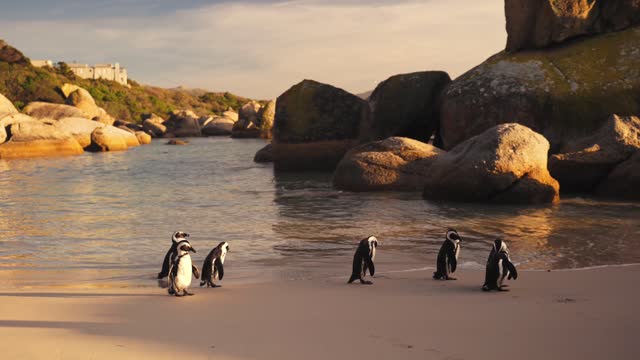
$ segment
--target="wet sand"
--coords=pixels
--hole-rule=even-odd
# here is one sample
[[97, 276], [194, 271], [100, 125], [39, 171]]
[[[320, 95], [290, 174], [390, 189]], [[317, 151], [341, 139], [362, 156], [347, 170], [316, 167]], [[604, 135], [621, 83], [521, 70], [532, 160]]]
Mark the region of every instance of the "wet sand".
[[640, 265], [585, 270], [542, 272], [522, 271], [518, 280], [509, 282], [511, 292], [485, 293], [480, 290], [484, 273], [472, 270], [460, 271], [458, 281], [435, 281], [430, 279], [431, 271], [380, 273], [373, 286], [345, 285], [346, 278], [331, 278], [320, 281], [278, 281], [260, 284], [235, 284], [231, 281], [216, 289], [193, 288], [194, 297], [177, 298], [169, 296], [161, 288], [112, 288], [92, 289], [44, 288], [20, 290], [4, 289], [0, 292], [0, 345], [5, 359], [171, 359], [181, 356], [196, 359], [489, 359], [503, 358], [524, 359], [635, 359], [640, 353], [640, 313], [637, 308], [640, 303]]

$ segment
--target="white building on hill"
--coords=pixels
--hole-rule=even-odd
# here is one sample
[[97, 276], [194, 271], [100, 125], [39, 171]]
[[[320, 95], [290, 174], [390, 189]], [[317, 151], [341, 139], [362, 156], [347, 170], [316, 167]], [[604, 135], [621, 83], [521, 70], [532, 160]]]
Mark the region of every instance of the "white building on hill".
[[69, 63], [68, 65], [71, 70], [76, 76], [87, 79], [103, 79], [115, 81], [124, 85], [127, 85], [128, 80], [126, 68], [120, 67], [119, 63], [111, 64], [98, 64], [91, 66], [87, 64]]

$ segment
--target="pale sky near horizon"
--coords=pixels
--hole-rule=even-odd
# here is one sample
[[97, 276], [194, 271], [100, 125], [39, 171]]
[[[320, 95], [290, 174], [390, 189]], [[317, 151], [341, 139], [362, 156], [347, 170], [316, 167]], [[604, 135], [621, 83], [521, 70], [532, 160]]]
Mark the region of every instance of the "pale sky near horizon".
[[294, 84], [306, 78], [328, 83], [358, 93], [373, 89], [379, 82], [395, 74], [429, 70], [443, 70], [456, 77], [505, 47], [506, 39], [503, 0], [368, 0], [286, 0], [119, 0], [109, 1], [87, 0], [0, 0], [0, 37], [19, 49], [32, 59], [88, 63], [119, 63], [127, 67], [130, 78], [145, 84], [167, 87], [181, 86], [231, 92], [244, 96], [263, 99], [274, 98]]

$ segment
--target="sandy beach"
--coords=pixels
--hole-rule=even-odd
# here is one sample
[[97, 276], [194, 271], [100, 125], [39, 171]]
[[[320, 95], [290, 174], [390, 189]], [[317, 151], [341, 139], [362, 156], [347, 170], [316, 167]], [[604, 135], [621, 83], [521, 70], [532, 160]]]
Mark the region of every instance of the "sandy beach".
[[522, 271], [517, 281], [511, 281], [511, 292], [485, 293], [480, 290], [484, 274], [480, 271], [460, 271], [458, 281], [443, 282], [430, 280], [431, 271], [380, 273], [372, 286], [346, 285], [346, 278], [331, 278], [321, 281], [280, 281], [258, 284], [225, 283], [223, 288], [212, 289], [193, 288], [197, 296], [181, 298], [170, 297], [160, 288], [75, 289], [63, 288], [44, 288], [20, 290], [6, 289], [0, 293], [0, 341], [5, 359], [127, 359], [141, 358], [168, 359], [180, 356], [197, 359], [484, 359], [506, 358], [527, 359], [635, 359], [640, 351], [637, 336], [640, 332], [639, 291], [640, 264], [583, 270], [546, 272]]

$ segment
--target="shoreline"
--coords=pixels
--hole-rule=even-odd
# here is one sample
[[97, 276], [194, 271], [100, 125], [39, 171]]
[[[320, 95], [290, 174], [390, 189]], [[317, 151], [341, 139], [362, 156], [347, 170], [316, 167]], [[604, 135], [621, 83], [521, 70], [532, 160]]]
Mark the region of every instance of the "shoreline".
[[173, 358], [186, 355], [198, 359], [324, 359], [328, 358], [489, 359], [506, 356], [521, 359], [559, 358], [599, 359], [603, 358], [634, 359], [640, 349], [634, 336], [640, 331], [640, 314], [636, 307], [640, 297], [640, 290], [634, 286], [640, 277], [640, 264], [576, 271], [523, 271], [517, 281], [509, 281], [511, 292], [485, 293], [480, 290], [485, 272], [460, 269], [457, 281], [437, 281], [430, 279], [431, 270], [396, 273], [379, 273], [372, 286], [346, 285], [346, 279], [325, 278], [314, 281], [296, 280], [249, 284], [222, 283], [223, 287], [218, 289], [192, 288], [196, 296], [185, 298], [170, 297], [163, 289], [138, 288], [85, 290], [52, 288], [0, 291], [0, 341], [8, 358], [101, 359], [116, 358]]

